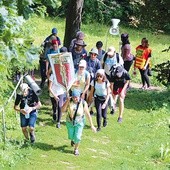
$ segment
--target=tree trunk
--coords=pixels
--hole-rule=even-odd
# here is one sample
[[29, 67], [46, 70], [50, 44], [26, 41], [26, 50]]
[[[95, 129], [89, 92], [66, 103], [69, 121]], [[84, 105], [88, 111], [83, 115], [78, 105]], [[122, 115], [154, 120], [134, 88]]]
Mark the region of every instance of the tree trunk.
[[72, 39], [75, 38], [76, 32], [80, 30], [81, 20], [81, 16], [84, 0], [69, 0], [68, 8], [66, 16], [66, 24], [65, 31], [64, 42], [64, 46], [68, 48]]

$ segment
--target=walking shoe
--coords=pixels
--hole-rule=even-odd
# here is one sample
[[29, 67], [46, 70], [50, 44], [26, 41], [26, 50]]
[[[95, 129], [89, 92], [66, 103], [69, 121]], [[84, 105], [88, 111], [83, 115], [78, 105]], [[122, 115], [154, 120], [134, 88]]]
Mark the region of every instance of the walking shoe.
[[35, 141], [35, 136], [34, 132], [30, 132], [30, 139], [31, 143], [34, 143]]
[[75, 145], [74, 141], [71, 141], [71, 146], [74, 146]]
[[117, 121], [118, 123], [122, 123], [122, 118], [120, 116]]
[[99, 126], [97, 129], [97, 131], [98, 133], [101, 129]]
[[103, 127], [106, 127], [107, 125], [107, 120], [105, 118], [103, 121]]
[[77, 148], [75, 151], [74, 149], [74, 155], [78, 156], [79, 154], [79, 152]]
[[61, 126], [59, 121], [56, 125], [56, 128], [60, 128]]
[[56, 113], [53, 113], [53, 120], [56, 121]]

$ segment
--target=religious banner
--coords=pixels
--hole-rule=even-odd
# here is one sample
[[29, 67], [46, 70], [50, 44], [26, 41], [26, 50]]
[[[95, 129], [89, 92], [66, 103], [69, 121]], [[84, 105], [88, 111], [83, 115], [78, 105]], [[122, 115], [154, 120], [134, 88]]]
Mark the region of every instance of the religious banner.
[[72, 55], [71, 53], [67, 52], [68, 53], [51, 54], [48, 55], [49, 59], [53, 74], [54, 74], [55, 79], [55, 83], [62, 87], [66, 92], [68, 92], [75, 80], [75, 74], [73, 62]]

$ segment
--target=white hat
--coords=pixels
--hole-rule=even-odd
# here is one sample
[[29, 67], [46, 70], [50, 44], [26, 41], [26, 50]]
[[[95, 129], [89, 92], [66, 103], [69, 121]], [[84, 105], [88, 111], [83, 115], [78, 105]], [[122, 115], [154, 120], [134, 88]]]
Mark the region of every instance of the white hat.
[[88, 52], [94, 54], [98, 55], [98, 50], [96, 48], [92, 48], [90, 52]]
[[20, 86], [20, 90], [23, 92], [27, 89], [29, 88], [28, 84], [24, 83], [23, 82]]
[[108, 48], [107, 54], [111, 56], [113, 56], [115, 52], [115, 48], [112, 46]]
[[103, 69], [98, 69], [96, 73], [96, 75], [99, 74], [101, 75], [105, 75], [105, 70]]
[[81, 61], [80, 59], [79, 66], [82, 67], [86, 68], [87, 65], [86, 60], [82, 59]]

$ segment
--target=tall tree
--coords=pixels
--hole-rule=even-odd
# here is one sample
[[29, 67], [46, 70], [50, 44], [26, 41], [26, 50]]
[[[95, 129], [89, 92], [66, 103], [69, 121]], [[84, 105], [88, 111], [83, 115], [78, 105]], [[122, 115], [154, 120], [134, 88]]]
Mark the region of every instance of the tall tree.
[[75, 37], [76, 33], [76, 32], [80, 30], [81, 22], [82, 17], [81, 19], [82, 10], [84, 1], [85, 0], [69, 0], [67, 13], [66, 16], [66, 24], [65, 31], [64, 42], [64, 46], [66, 46], [68, 48], [72, 39]]

